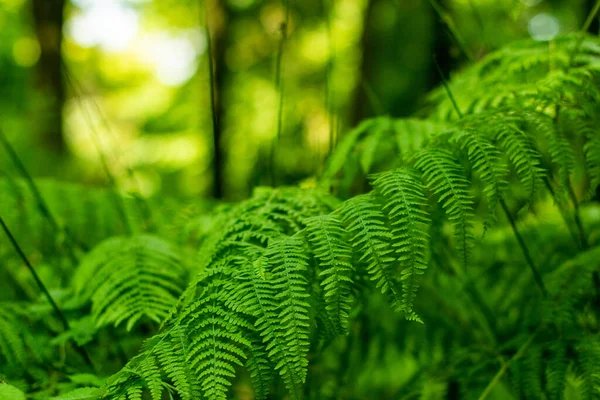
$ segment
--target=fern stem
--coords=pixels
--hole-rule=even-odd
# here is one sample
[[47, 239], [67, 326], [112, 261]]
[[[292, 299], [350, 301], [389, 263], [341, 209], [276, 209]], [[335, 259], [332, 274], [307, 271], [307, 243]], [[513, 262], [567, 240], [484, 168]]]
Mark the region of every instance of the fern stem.
[[433, 55], [433, 61], [438, 73], [440, 77], [445, 90], [460, 120], [464, 116], [460, 109], [449, 85], [438, 62], [436, 57]]
[[452, 261], [453, 259], [448, 240], [444, 240], [440, 240], [442, 244], [441, 248], [444, 253], [441, 258], [437, 252], [433, 252], [433, 257], [438, 265], [442, 265], [446, 264], [446, 268], [450, 268], [455, 275], [460, 279], [473, 306], [478, 308], [487, 325], [480, 323], [484, 331], [488, 331], [492, 343], [498, 344], [496, 316], [475, 285], [472, 278], [466, 275], [465, 271], [464, 271]]
[[[61, 322], [65, 331], [69, 331], [70, 327], [68, 321], [39, 276], [28, 259], [2, 217], [0, 215], [0, 223], [7, 237], [23, 262], [26, 266], [34, 279], [37, 285], [44, 295], [50, 304], [58, 318]], [[90, 368], [94, 368], [90, 358], [85, 349], [79, 346], [74, 342], [73, 344], [76, 350], [83, 358]]]
[[562, 207], [550, 182], [546, 175], [543, 180], [545, 186], [550, 194], [560, 213], [562, 218], [570, 233], [574, 242], [578, 246], [583, 243], [584, 238], [582, 238], [582, 232], [580, 228], [579, 235], [573, 230], [572, 225], [569, 221], [567, 215], [567, 211]]
[[50, 224], [56, 234], [65, 233], [65, 242], [67, 253], [73, 264], [77, 265], [78, 261], [74, 249], [72, 245], [75, 240], [66, 228], [61, 228], [46, 202], [45, 201], [33, 179], [4, 134], [2, 130], [0, 130], [0, 141], [2, 145], [14, 164], [25, 179], [26, 183], [34, 197], [40, 211], [44, 217]]
[[501, 197], [500, 203], [505, 214], [510, 224], [514, 234], [525, 257], [528, 264], [533, 274], [534, 278], [542, 293], [545, 298], [548, 294], [541, 275], [532, 258], [528, 248], [525, 242], [518, 229], [515, 221], [511, 214], [505, 201]]
[[532, 343], [534, 339], [537, 335], [541, 329], [539, 326], [530, 336], [528, 339], [508, 361], [502, 364], [502, 366], [487, 386], [484, 391], [479, 397], [478, 400], [485, 400], [490, 393], [493, 389], [500, 381], [512, 363], [523, 356], [528, 348]]
[[567, 189], [570, 197], [573, 203], [574, 211], [574, 218], [576, 225], [578, 229], [579, 237], [583, 249], [589, 248], [589, 243], [583, 225], [581, 218], [580, 211], [579, 203], [576, 195], [570, 180], [570, 178], [567, 183]]

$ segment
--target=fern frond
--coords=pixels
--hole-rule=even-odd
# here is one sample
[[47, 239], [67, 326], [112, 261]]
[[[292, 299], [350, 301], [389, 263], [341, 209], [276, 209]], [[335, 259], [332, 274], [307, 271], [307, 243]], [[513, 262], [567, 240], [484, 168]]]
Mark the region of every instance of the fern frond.
[[12, 309], [12, 305], [4, 303], [0, 308], [0, 372], [4, 374], [21, 369], [27, 365], [27, 347], [24, 336], [26, 333], [23, 328], [23, 322], [19, 320], [18, 316]]
[[179, 254], [175, 247], [160, 238], [144, 235], [129, 237], [114, 237], [103, 242], [86, 255], [74, 276], [73, 283], [77, 295], [84, 300], [91, 300], [93, 317], [98, 326], [112, 324], [116, 326], [125, 321], [127, 329], [131, 330], [141, 318], [146, 317], [158, 323], [162, 321], [182, 293], [187, 273], [183, 265]]
[[432, 148], [421, 152], [416, 155], [415, 167], [423, 172], [428, 187], [438, 198], [447, 215], [449, 220], [454, 226], [454, 236], [459, 256], [465, 267], [469, 265], [470, 249], [474, 246], [473, 222], [474, 216], [473, 199], [469, 192], [471, 183], [464, 177], [464, 172], [451, 153], [446, 150]]
[[319, 275], [322, 279], [320, 283], [324, 290], [324, 295], [327, 306], [326, 310], [334, 325], [338, 334], [346, 334], [348, 330], [348, 320], [351, 307], [354, 266], [351, 264], [352, 250], [341, 221], [330, 215], [310, 218], [306, 220], [307, 226], [307, 235], [314, 255], [317, 260], [320, 270]]
[[582, 391], [585, 399], [594, 400], [600, 399], [600, 391], [598, 391], [598, 387], [600, 387], [600, 335], [596, 334], [597, 335], [588, 335], [580, 342], [576, 348], [576, 350], [579, 356], [579, 370], [583, 379], [582, 386]]
[[401, 277], [403, 290], [402, 308], [407, 318], [413, 320], [420, 321], [419, 317], [413, 310], [413, 305], [420, 279], [427, 267], [426, 256], [428, 245], [428, 235], [427, 230], [431, 220], [426, 210], [427, 200], [422, 182], [419, 173], [412, 169], [404, 167], [396, 170], [380, 174], [373, 177], [373, 184], [376, 190], [385, 200], [384, 209], [388, 215], [393, 237], [393, 245], [398, 255], [398, 260], [403, 268]]
[[227, 400], [227, 392], [233, 378], [236, 374], [235, 367], [244, 365], [244, 361], [248, 358], [246, 349], [252, 345], [243, 332], [253, 328], [247, 317], [233, 309], [227, 301], [227, 296], [220, 288], [227, 282], [220, 280], [228, 278], [218, 277], [212, 281], [198, 298], [181, 314], [180, 323], [184, 323], [189, 345], [186, 361], [199, 382], [202, 393], [206, 398], [223, 400]]
[[515, 171], [521, 182], [527, 194], [527, 198], [530, 202], [538, 192], [545, 174], [545, 171], [541, 168], [540, 155], [531, 142], [530, 137], [514, 123], [508, 123], [500, 124], [496, 134], [496, 138], [504, 149], [504, 153], [508, 156], [514, 167]]
[[561, 127], [555, 125], [551, 117], [541, 113], [533, 112], [529, 112], [525, 114], [528, 124], [535, 135], [545, 138], [551, 160], [557, 169], [558, 187], [559, 191], [564, 191], [569, 184], [569, 177], [576, 164], [576, 158], [574, 150], [565, 133]]
[[460, 129], [453, 134], [452, 139], [458, 142], [461, 147], [467, 154], [471, 166], [478, 175], [484, 184], [483, 193], [486, 194], [488, 210], [483, 228], [487, 229], [496, 222], [496, 209], [508, 186], [506, 178], [508, 174], [508, 168], [506, 164], [503, 160], [500, 152], [492, 142], [485, 136], [475, 129]]
[[589, 195], [595, 192], [597, 188], [600, 184], [600, 138], [592, 137], [584, 146], [584, 150], [590, 178], [589, 188], [588, 191]]
[[395, 276], [395, 260], [392, 244], [393, 235], [386, 224], [387, 220], [373, 194], [365, 194], [353, 198], [345, 202], [340, 211], [347, 229], [351, 236], [350, 241], [354, 249], [355, 254], [359, 255], [358, 262], [366, 264], [367, 271], [372, 281], [376, 282], [376, 286], [384, 294], [388, 293], [391, 300], [392, 307], [397, 310], [402, 308], [402, 297]]
[[[305, 247], [300, 239], [291, 237], [270, 245], [266, 255], [269, 267], [272, 274], [272, 285], [276, 293], [274, 297], [279, 303], [277, 310], [280, 321], [278, 332], [267, 332], [264, 339], [269, 342], [267, 350], [276, 363], [275, 367], [280, 373], [293, 399], [300, 399], [302, 395], [301, 386], [306, 378], [308, 361], [306, 357], [309, 349], [309, 318], [308, 311], [309, 303], [305, 300], [308, 296], [307, 289], [307, 280], [305, 276], [308, 266], [308, 258]], [[284, 335], [286, 347], [277, 346], [277, 342], [271, 342], [270, 337], [275, 334]]]
[[560, 400], [563, 396], [568, 368], [567, 348], [566, 343], [562, 340], [555, 340], [549, 347], [549, 358], [546, 364], [545, 374], [546, 376], [546, 384], [550, 399], [551, 400]]

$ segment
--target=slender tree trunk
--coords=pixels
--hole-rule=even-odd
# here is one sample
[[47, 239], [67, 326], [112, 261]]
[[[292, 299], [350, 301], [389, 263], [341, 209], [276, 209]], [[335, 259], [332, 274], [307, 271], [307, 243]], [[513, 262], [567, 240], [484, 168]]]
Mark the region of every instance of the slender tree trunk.
[[218, 0], [212, 0], [207, 3], [207, 29], [210, 36], [209, 57], [211, 58], [210, 71], [211, 77], [213, 132], [213, 146], [214, 150], [213, 159], [213, 196], [218, 199], [224, 198], [225, 164], [225, 152], [223, 148], [223, 124], [225, 113], [225, 109], [223, 99], [223, 95], [225, 87], [226, 64], [225, 57], [227, 42], [227, 32], [228, 12], [227, 5], [222, 3]]
[[350, 121], [352, 126], [357, 125], [360, 121], [369, 116], [376, 114], [377, 110], [373, 110], [368, 97], [368, 91], [371, 87], [368, 80], [372, 73], [371, 71], [373, 62], [374, 51], [373, 40], [374, 41], [371, 23], [373, 16], [374, 3], [378, 0], [367, 0], [367, 7], [363, 22], [363, 30], [361, 42], [362, 58], [360, 69], [360, 74], [357, 86], [354, 95], [353, 108]]
[[355, 107], [352, 114], [353, 126], [364, 118], [388, 114], [395, 117], [407, 116], [413, 113], [427, 88], [428, 82], [427, 68], [429, 64], [431, 39], [431, 26], [432, 20], [427, 0], [406, 1], [402, 0], [369, 0], [364, 19], [362, 41], [363, 55], [361, 69], [361, 75], [355, 96]]
[[66, 150], [63, 135], [62, 112], [65, 101], [65, 89], [61, 71], [62, 55], [61, 50], [62, 46], [64, 17], [63, 12], [66, 0], [32, 0], [32, 8], [36, 34], [40, 45], [41, 53], [37, 68], [37, 86], [44, 96], [45, 103], [40, 113], [41, 134], [44, 145], [58, 153], [62, 153]]
[[[584, 12], [582, 16], [582, 23], [592, 11], [597, 1], [598, 0], [585, 0], [584, 5]], [[588, 31], [588, 32], [593, 34], [598, 35], [600, 34], [600, 24], [599, 17], [595, 17], [592, 22]]]

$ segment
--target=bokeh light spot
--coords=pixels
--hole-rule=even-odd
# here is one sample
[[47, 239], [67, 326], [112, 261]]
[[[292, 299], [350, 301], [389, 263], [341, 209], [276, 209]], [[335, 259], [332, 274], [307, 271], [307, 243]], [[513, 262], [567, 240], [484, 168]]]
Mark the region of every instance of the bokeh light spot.
[[529, 33], [533, 39], [540, 41], [548, 41], [554, 39], [558, 34], [560, 30], [560, 26], [557, 18], [551, 14], [543, 13], [539, 13], [530, 19], [528, 26]]
[[39, 59], [41, 51], [38, 42], [33, 38], [27, 37], [23, 37], [15, 41], [13, 45], [13, 57], [16, 64], [22, 67], [30, 67], [36, 64]]
[[88, 47], [99, 46], [104, 50], [110, 52], [121, 52], [127, 50], [137, 36], [139, 28], [139, 17], [136, 11], [125, 5], [115, 0], [80, 0], [77, 2], [81, 8], [81, 12], [73, 17], [69, 22], [67, 29], [67, 33], [75, 42], [83, 47]]

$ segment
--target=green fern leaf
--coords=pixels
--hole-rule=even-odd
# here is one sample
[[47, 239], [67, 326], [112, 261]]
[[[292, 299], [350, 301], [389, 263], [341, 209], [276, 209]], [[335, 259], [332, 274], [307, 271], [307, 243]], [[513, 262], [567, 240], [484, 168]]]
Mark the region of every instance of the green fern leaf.
[[455, 132], [452, 140], [456, 140], [467, 154], [470, 164], [473, 169], [480, 177], [484, 185], [483, 192], [486, 196], [487, 200], [488, 211], [484, 226], [485, 230], [496, 222], [496, 210], [499, 203], [508, 186], [506, 178], [508, 174], [508, 168], [501, 158], [501, 154], [491, 141], [474, 129], [462, 129]]
[[346, 334], [348, 330], [348, 323], [349, 313], [351, 309], [353, 279], [354, 268], [351, 262], [352, 250], [346, 237], [346, 232], [341, 222], [332, 215], [308, 218], [306, 221], [307, 225], [307, 235], [320, 270], [319, 275], [323, 279], [320, 283], [324, 290], [327, 312], [339, 334]]
[[526, 191], [528, 201], [532, 201], [534, 197], [537, 193], [545, 175], [545, 171], [541, 167], [539, 152], [535, 149], [530, 139], [525, 132], [514, 123], [498, 124], [498, 130], [496, 134], [496, 139], [498, 140], [514, 166], [515, 171]]
[[549, 360], [547, 361], [545, 373], [547, 389], [549, 394], [550, 400], [560, 400], [563, 396], [568, 368], [568, 364], [566, 343], [561, 340], [555, 340], [550, 347]]
[[416, 155], [415, 167], [422, 171], [429, 188], [438, 198], [447, 215], [449, 220], [454, 226], [454, 236], [458, 253], [465, 267], [469, 265], [470, 250], [474, 244], [473, 225], [474, 214], [472, 197], [469, 192], [470, 184], [465, 177], [462, 169], [450, 152], [446, 150], [433, 148], [421, 152]]
[[428, 245], [428, 236], [427, 231], [430, 220], [428, 213], [426, 212], [427, 200], [421, 179], [417, 171], [409, 168], [402, 168], [373, 176], [373, 184], [376, 190], [385, 200], [384, 210], [387, 212], [393, 237], [393, 245], [398, 255], [398, 260], [403, 268], [401, 277], [403, 289], [403, 295], [402, 308], [407, 318], [411, 320], [421, 321], [417, 314], [413, 311], [413, 306], [420, 279], [427, 267], [426, 256]]
[[579, 367], [583, 381], [582, 391], [585, 399], [590, 400], [596, 400], [600, 399], [600, 393], [597, 389], [600, 385], [600, 335], [588, 335], [580, 342], [576, 348], [579, 358]]
[[[270, 245], [267, 254], [267, 260], [272, 277], [273, 288], [276, 292], [274, 298], [279, 303], [277, 308], [281, 326], [278, 333], [284, 336], [286, 340], [286, 347], [277, 346], [277, 341], [266, 346], [270, 357], [276, 361], [275, 369], [280, 372], [293, 400], [302, 398], [301, 386], [306, 378], [308, 361], [306, 357], [309, 349], [309, 318], [308, 311], [309, 303], [305, 300], [308, 296], [307, 289], [307, 280], [305, 276], [308, 266], [308, 259], [305, 248], [301, 240], [295, 237], [291, 237]], [[269, 340], [268, 332], [264, 339]]]
[[114, 237], [103, 242], [91, 251], [82, 261], [75, 275], [73, 282], [76, 292], [82, 299], [90, 299], [92, 303], [92, 313], [98, 327], [109, 324], [118, 325], [127, 320], [127, 329], [131, 330], [138, 320], [144, 317], [159, 323], [167, 316], [170, 309], [176, 302], [178, 296], [182, 293], [186, 276], [186, 272], [176, 248], [159, 238], [144, 235], [129, 237]]
[[585, 155], [588, 168], [588, 172], [590, 177], [589, 190], [588, 189], [589, 196], [596, 191], [597, 188], [600, 184], [600, 138], [591, 137], [584, 147]]
[[395, 260], [392, 244], [393, 236], [386, 224], [386, 218], [373, 194], [365, 194], [353, 198], [345, 202], [341, 209], [343, 221], [351, 235], [350, 241], [354, 248], [355, 254], [359, 254], [358, 263], [365, 263], [371, 280], [376, 282], [376, 288], [380, 289], [383, 294], [389, 293], [393, 309], [398, 310], [402, 308], [402, 297], [395, 278]]

